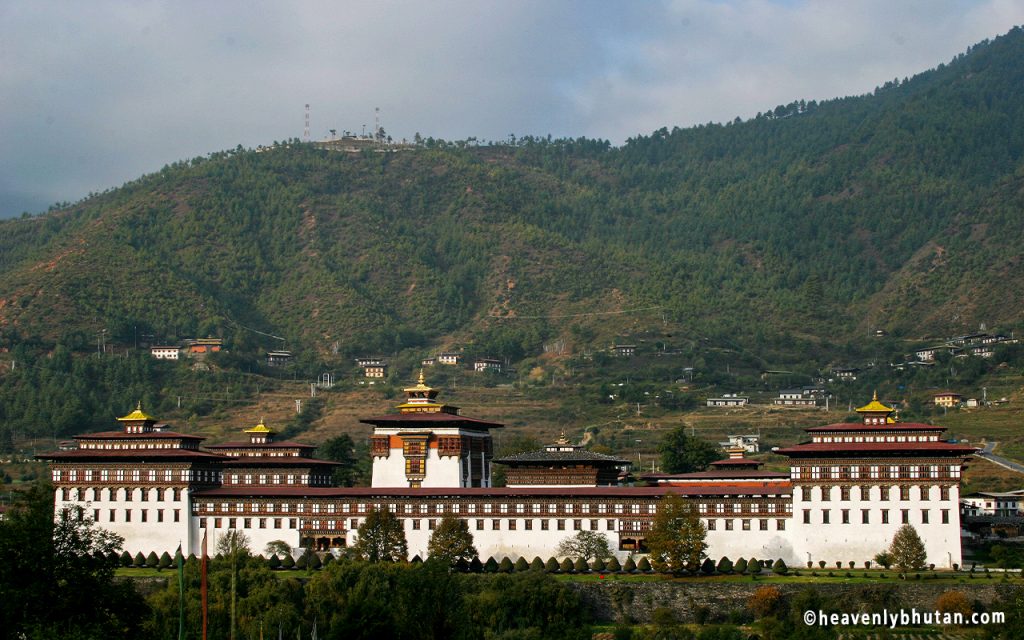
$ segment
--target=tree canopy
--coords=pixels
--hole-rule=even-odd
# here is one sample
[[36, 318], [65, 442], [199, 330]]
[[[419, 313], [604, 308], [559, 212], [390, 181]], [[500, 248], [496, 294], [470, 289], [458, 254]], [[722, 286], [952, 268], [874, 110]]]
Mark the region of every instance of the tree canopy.
[[686, 570], [695, 571], [707, 556], [706, 528], [693, 507], [687, 504], [678, 495], [670, 494], [664, 498], [658, 506], [658, 510], [646, 539], [651, 564], [657, 571], [676, 573]]
[[722, 452], [716, 445], [705, 440], [687, 435], [685, 426], [679, 426], [663, 436], [658, 448], [661, 455], [662, 470], [666, 473], [686, 473], [704, 470], [709, 463], [722, 458]]
[[461, 561], [467, 563], [478, 555], [467, 521], [449, 514], [444, 516], [438, 523], [436, 528], [431, 535], [428, 545], [429, 558], [438, 560], [452, 566]]
[[353, 549], [359, 557], [373, 563], [378, 562], [398, 562], [407, 560], [408, 554], [408, 547], [401, 521], [385, 507], [371, 510], [364, 521], [358, 528], [358, 537]]

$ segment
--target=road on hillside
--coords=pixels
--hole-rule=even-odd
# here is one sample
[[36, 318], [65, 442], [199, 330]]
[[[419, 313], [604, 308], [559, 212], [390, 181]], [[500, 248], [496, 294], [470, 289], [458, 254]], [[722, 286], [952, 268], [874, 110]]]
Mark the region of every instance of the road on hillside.
[[1018, 463], [993, 453], [994, 448], [999, 443], [995, 442], [987, 442], [983, 450], [978, 452], [976, 455], [1013, 471], [1024, 474], [1024, 466]]

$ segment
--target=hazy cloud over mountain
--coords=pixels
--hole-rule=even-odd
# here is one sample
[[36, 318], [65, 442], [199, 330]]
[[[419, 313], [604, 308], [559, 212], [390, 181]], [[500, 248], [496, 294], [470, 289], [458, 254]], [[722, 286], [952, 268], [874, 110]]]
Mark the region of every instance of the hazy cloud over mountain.
[[324, 137], [331, 128], [358, 132], [373, 125], [374, 107], [380, 107], [385, 131], [399, 139], [418, 132], [431, 137], [501, 139], [513, 134], [602, 137], [615, 143], [658, 128], [742, 118], [795, 99], [821, 99], [870, 91], [887, 80], [911, 75], [946, 61], [978, 41], [995, 36], [1024, 21], [1024, 4], [1013, 0], [970, 2], [792, 2], [683, 0], [646, 3], [450, 0], [425, 2], [301, 2], [6, 2], [0, 9], [0, 217], [42, 210], [53, 201], [78, 199], [178, 160], [241, 144], [248, 147], [303, 135], [303, 104], [312, 104], [312, 136]]

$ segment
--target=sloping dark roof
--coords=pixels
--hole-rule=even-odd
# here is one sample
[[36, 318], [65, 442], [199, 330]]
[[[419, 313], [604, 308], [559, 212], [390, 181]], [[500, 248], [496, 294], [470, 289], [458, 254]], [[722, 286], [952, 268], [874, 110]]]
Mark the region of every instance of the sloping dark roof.
[[238, 456], [229, 459], [224, 462], [225, 467], [251, 467], [312, 466], [339, 466], [341, 463], [325, 460], [296, 456]]
[[897, 422], [883, 425], [868, 425], [861, 423], [839, 423], [828, 425], [806, 428], [805, 432], [827, 432], [840, 431], [844, 432], [855, 431], [859, 431], [875, 433], [891, 431], [914, 431], [918, 430], [923, 431], [946, 431], [945, 427], [920, 423], [909, 423]]
[[856, 454], [887, 453], [942, 453], [957, 454], [966, 456], [974, 453], [980, 449], [972, 446], [954, 444], [946, 442], [921, 442], [847, 443], [807, 443], [776, 450], [775, 453], [791, 456], [798, 456], [811, 454], [830, 453], [839, 455]]
[[392, 426], [396, 427], [409, 426], [415, 426], [421, 424], [432, 426], [451, 426], [481, 429], [496, 428], [503, 428], [503, 424], [442, 412], [433, 413], [416, 413], [394, 414], [365, 418], [360, 420], [361, 423], [383, 426]]
[[764, 470], [736, 469], [719, 469], [704, 471], [678, 474], [660, 473], [645, 474], [640, 476], [641, 480], [655, 481], [662, 480], [702, 480], [725, 479], [781, 479], [788, 480], [791, 475], [787, 472], [783, 472]]
[[544, 449], [516, 454], [493, 460], [493, 462], [510, 465], [536, 463], [590, 463], [616, 465], [629, 464], [629, 461], [575, 447], [572, 451], [553, 451], [546, 448]]
[[623, 487], [612, 486], [588, 487], [573, 486], [561, 487], [452, 488], [379, 488], [359, 487], [347, 488], [325, 487], [256, 487], [252, 486], [196, 490], [191, 494], [197, 497], [219, 498], [224, 497], [289, 497], [350, 498], [393, 498], [444, 497], [483, 498], [547, 497], [556, 496], [569, 498], [578, 497], [624, 499], [643, 497], [659, 497], [669, 494], [684, 496], [723, 495], [790, 495], [793, 488], [787, 483], [752, 482], [741, 484], [722, 483], [713, 485], [691, 486]]
[[76, 439], [82, 440], [101, 439], [179, 439], [204, 440], [206, 437], [170, 431], [154, 431], [143, 433], [129, 433], [122, 430], [110, 431], [81, 434], [73, 436]]
[[148, 460], [159, 460], [163, 461], [178, 460], [228, 460], [223, 455], [194, 450], [180, 449], [122, 449], [118, 450], [98, 449], [78, 449], [70, 451], [61, 451], [39, 454], [34, 457], [39, 459], [56, 461], [79, 460], [129, 460], [133, 462], [144, 462]]
[[756, 460], [745, 458], [729, 458], [708, 463], [713, 467], [722, 468], [756, 467], [761, 466], [762, 462]]

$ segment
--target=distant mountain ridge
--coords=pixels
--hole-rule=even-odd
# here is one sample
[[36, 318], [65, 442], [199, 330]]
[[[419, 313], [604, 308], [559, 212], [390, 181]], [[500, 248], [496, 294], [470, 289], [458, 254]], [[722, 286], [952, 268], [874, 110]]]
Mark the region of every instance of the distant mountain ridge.
[[[472, 343], [492, 355], [516, 358], [555, 336], [583, 328], [602, 340], [659, 324], [730, 344], [790, 348], [789, 337], [812, 342], [854, 340], [876, 327], [905, 336], [952, 334], [978, 325], [1017, 325], [1024, 307], [1021, 222], [1024, 205], [1024, 33], [1017, 28], [909, 81], [889, 81], [871, 95], [780, 106], [746, 122], [659, 131], [631, 139], [619, 149], [594, 140], [522, 139], [516, 146], [478, 147], [432, 141], [413, 151], [338, 153], [292, 143], [261, 152], [238, 149], [183, 162], [67, 208], [29, 219], [0, 221], [0, 332], [91, 345], [100, 329], [125, 343], [142, 333], [163, 341], [186, 336], [222, 335], [242, 346], [269, 342], [241, 326], [286, 337], [288, 346], [326, 357]], [[653, 307], [659, 310], [640, 316], [610, 312]]]

